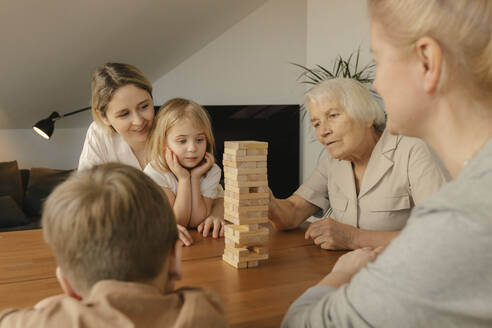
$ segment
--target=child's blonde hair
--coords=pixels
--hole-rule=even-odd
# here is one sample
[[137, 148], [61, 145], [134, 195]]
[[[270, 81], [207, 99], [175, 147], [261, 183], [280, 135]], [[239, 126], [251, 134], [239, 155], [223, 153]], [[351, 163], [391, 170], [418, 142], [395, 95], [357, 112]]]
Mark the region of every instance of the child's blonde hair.
[[107, 63], [95, 70], [92, 76], [91, 89], [91, 98], [92, 114], [94, 121], [108, 134], [116, 133], [113, 128], [104, 124], [102, 117], [106, 117], [107, 107], [115, 92], [120, 88], [127, 85], [133, 85], [145, 91], [147, 91], [152, 99], [152, 86], [150, 82], [139, 69], [132, 65], [120, 63]]
[[111, 279], [116, 280], [145, 282], [153, 279], [163, 270], [165, 262], [178, 238], [176, 223], [173, 212], [162, 190], [147, 175], [133, 167], [116, 163], [110, 163], [77, 172], [54, 190], [45, 202], [42, 218], [42, 223], [45, 240], [52, 248], [58, 264], [77, 293], [85, 296], [94, 284], [101, 280]]
[[211, 122], [208, 114], [205, 109], [198, 104], [190, 100], [181, 98], [172, 98], [162, 105], [154, 120], [150, 135], [148, 146], [149, 162], [154, 168], [164, 172], [170, 171], [165, 159], [164, 153], [167, 147], [167, 139], [169, 130], [179, 122], [186, 119], [190, 120], [197, 128], [202, 129], [205, 135], [207, 143], [206, 151], [214, 156], [214, 145], [215, 141], [213, 136]]
[[470, 90], [474, 90], [489, 97], [492, 89], [492, 0], [414, 0], [410, 1], [392, 0], [368, 0], [368, 6], [371, 18], [382, 26], [385, 34], [393, 44], [403, 49], [410, 49], [418, 39], [424, 36], [428, 36], [436, 40], [442, 48], [444, 62], [442, 76], [440, 83], [441, 88], [454, 79], [466, 80]]

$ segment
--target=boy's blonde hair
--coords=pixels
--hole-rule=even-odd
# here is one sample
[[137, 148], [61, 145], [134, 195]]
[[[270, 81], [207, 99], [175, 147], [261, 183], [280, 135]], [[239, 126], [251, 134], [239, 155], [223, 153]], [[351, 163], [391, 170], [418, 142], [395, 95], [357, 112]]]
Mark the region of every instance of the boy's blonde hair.
[[42, 218], [42, 223], [45, 240], [52, 248], [58, 264], [76, 292], [85, 296], [94, 284], [101, 280], [112, 279], [112, 280], [145, 282], [153, 279], [163, 270], [165, 262], [178, 237], [176, 223], [173, 212], [160, 187], [141, 171], [126, 165], [115, 163], [108, 163], [86, 170], [77, 172], [55, 189], [45, 202]]
[[132, 65], [120, 63], [106, 63], [101, 67], [97, 68], [92, 75], [91, 90], [91, 97], [92, 115], [94, 120], [106, 133], [111, 134], [115, 133], [113, 128], [105, 124], [100, 117], [106, 117], [107, 107], [115, 92], [122, 87], [130, 84], [148, 92], [152, 99], [152, 85], [139, 69]]
[[148, 145], [149, 163], [156, 169], [165, 172], [170, 170], [165, 159], [165, 151], [167, 147], [167, 139], [169, 130], [179, 122], [186, 119], [190, 120], [196, 127], [203, 130], [207, 140], [207, 146], [206, 151], [214, 156], [214, 146], [215, 142], [212, 130], [211, 122], [208, 113], [198, 104], [190, 100], [181, 98], [173, 98], [164, 103], [161, 107], [153, 122]]
[[[465, 80], [472, 91], [479, 91], [479, 94], [490, 96], [492, 89], [492, 0], [414, 0], [410, 1], [392, 0], [368, 0], [368, 6], [371, 18], [382, 26], [385, 34], [393, 44], [403, 49], [410, 49], [418, 39], [424, 36], [429, 36], [438, 42], [443, 50], [444, 64], [439, 88], [445, 87], [452, 79]], [[456, 75], [450, 77], [451, 72]]]

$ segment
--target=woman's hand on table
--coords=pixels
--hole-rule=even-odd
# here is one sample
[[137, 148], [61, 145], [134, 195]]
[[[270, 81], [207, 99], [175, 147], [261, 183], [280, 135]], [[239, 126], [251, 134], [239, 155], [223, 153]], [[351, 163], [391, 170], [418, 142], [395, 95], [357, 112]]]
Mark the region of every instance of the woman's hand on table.
[[216, 238], [223, 237], [224, 235], [224, 228], [225, 222], [223, 219], [212, 216], [209, 216], [201, 223], [197, 226], [197, 231], [203, 235], [205, 237], [207, 237], [211, 229], [213, 229], [212, 232], [212, 237], [216, 239]]
[[374, 249], [369, 247], [365, 247], [345, 254], [338, 259], [330, 274], [324, 277], [319, 283], [321, 285], [328, 285], [337, 288], [342, 285], [349, 282], [353, 276], [363, 268], [370, 262], [373, 262], [384, 249], [383, 247], [378, 247]]
[[190, 246], [193, 242], [193, 240], [190, 234], [187, 229], [183, 226], [179, 224], [177, 224], [179, 238], [183, 243], [186, 246]]
[[356, 237], [358, 229], [352, 226], [338, 222], [330, 218], [325, 218], [312, 223], [311, 223], [305, 233], [305, 239], [313, 239], [314, 243], [323, 249], [332, 250], [339, 250], [354, 249], [354, 241]]

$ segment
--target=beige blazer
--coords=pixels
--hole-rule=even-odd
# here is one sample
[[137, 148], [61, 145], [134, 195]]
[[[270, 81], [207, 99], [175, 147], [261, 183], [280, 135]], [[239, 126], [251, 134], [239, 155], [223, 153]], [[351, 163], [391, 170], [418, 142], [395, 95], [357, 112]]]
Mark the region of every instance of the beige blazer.
[[372, 152], [358, 195], [356, 193], [355, 181], [351, 163], [347, 161], [334, 159], [328, 153], [322, 158], [317, 168], [313, 173], [294, 193], [325, 211], [325, 215], [343, 223], [363, 229], [390, 231], [400, 230], [404, 227], [413, 207], [429, 197], [438, 190], [445, 182], [449, 181], [449, 175], [438, 158], [421, 139], [392, 135], [385, 130]]
[[160, 327], [186, 328], [193, 327], [228, 327], [221, 300], [215, 293], [196, 288], [182, 288], [168, 294], [162, 294], [154, 287], [142, 283], [105, 280], [97, 283], [93, 286], [87, 298], [80, 302], [67, 296], [56, 301], [41, 309], [7, 310], [0, 312], [0, 328], [7, 327], [77, 327], [81, 328], [102, 327], [134, 328], [141, 327], [145, 328]]

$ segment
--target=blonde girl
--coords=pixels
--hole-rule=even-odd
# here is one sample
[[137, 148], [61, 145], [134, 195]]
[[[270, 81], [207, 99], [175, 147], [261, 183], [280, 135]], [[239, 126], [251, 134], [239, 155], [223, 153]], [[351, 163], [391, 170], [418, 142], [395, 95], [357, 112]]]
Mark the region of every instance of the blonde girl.
[[213, 226], [214, 231], [223, 236], [223, 221], [216, 219], [207, 222], [214, 199], [223, 197], [223, 190], [219, 183], [221, 176], [221, 170], [214, 162], [214, 138], [209, 117], [205, 110], [198, 104], [190, 100], [179, 98], [175, 98], [166, 102], [160, 109], [155, 119], [148, 147], [149, 163], [144, 170], [154, 181], [162, 187], [174, 211], [177, 223], [185, 227], [196, 227], [201, 232], [209, 229]]

